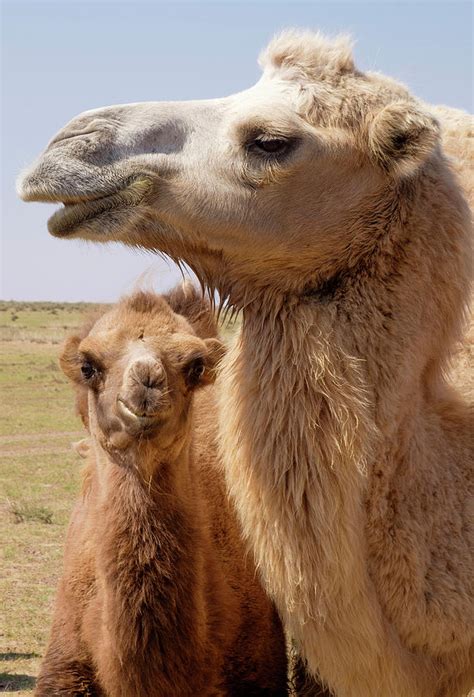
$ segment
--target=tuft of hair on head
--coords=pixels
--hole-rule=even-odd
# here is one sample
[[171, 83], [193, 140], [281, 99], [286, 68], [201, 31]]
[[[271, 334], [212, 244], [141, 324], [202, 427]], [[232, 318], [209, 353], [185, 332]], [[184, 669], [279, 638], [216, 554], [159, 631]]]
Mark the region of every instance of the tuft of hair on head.
[[345, 74], [355, 72], [355, 67], [352, 54], [353, 42], [351, 36], [342, 34], [331, 38], [318, 33], [293, 29], [289, 29], [275, 36], [261, 54], [259, 58], [259, 62], [264, 71], [272, 69], [289, 73], [310, 81], [333, 80]]
[[209, 301], [195, 285], [190, 280], [185, 280], [163, 296], [166, 301], [174, 312], [185, 317], [187, 321], [191, 324], [197, 336], [203, 339], [217, 337], [218, 335], [218, 330], [216, 318]]
[[169, 316], [170, 312], [170, 308], [164, 297], [152, 291], [142, 290], [137, 290], [133, 294], [120, 298], [119, 305], [130, 311], [140, 313], [138, 314], [152, 315], [157, 312], [166, 312]]
[[403, 100], [388, 105], [379, 111], [373, 118], [368, 127], [368, 136], [371, 155], [374, 161], [389, 174], [400, 177], [405, 177], [414, 174], [429, 157], [438, 145], [440, 136], [440, 128], [436, 119], [428, 113], [424, 111], [420, 105], [415, 102]]

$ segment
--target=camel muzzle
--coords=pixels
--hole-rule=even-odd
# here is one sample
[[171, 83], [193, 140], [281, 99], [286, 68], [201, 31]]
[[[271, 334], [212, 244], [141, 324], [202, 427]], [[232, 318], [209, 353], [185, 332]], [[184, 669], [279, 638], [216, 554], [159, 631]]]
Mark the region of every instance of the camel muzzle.
[[62, 237], [67, 236], [82, 224], [108, 212], [138, 205], [153, 188], [152, 180], [148, 177], [142, 176], [133, 180], [123, 189], [113, 194], [90, 200], [65, 205], [54, 213], [48, 220], [48, 231], [54, 236]]
[[127, 424], [144, 427], [153, 423], [158, 419], [162, 419], [168, 412], [170, 408], [170, 401], [168, 395], [168, 384], [164, 367], [160, 360], [150, 357], [136, 359], [130, 366], [125, 374], [121, 390], [117, 400], [117, 407], [119, 414]]

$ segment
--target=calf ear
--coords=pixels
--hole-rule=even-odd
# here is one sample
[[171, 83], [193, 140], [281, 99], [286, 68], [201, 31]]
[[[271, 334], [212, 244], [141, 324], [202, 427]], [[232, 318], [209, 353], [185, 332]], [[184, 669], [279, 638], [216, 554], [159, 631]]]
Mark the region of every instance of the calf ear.
[[199, 377], [199, 380], [195, 382], [194, 386], [202, 386], [211, 384], [215, 381], [217, 373], [218, 365], [225, 353], [226, 349], [224, 344], [219, 340], [215, 338], [210, 338], [203, 340], [206, 347], [205, 355], [202, 357], [203, 363], [203, 370]]
[[439, 141], [439, 125], [435, 118], [422, 110], [417, 104], [406, 101], [400, 101], [386, 106], [376, 115], [369, 127], [369, 145], [372, 157], [384, 170], [393, 175], [401, 177], [410, 176], [423, 164], [436, 147]]
[[81, 361], [79, 355], [78, 349], [81, 339], [79, 336], [69, 336], [63, 345], [59, 360], [60, 367], [65, 375], [71, 380], [76, 383], [82, 383], [81, 366]]
[[211, 384], [215, 381], [218, 364], [225, 352], [225, 345], [219, 340], [214, 338], [204, 339], [205, 350], [197, 353], [195, 352], [188, 358], [184, 367], [185, 378], [186, 384], [189, 389], [193, 389]]
[[206, 372], [207, 380], [209, 383], [214, 381], [216, 377], [219, 364], [226, 352], [226, 346], [218, 339], [214, 338], [210, 338], [203, 341], [206, 345], [207, 351], [206, 365], [207, 369]]

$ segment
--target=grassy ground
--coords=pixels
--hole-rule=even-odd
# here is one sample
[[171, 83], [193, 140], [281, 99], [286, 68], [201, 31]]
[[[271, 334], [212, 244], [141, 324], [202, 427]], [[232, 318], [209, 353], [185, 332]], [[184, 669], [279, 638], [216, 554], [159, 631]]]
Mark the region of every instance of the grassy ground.
[[57, 365], [58, 348], [65, 334], [80, 323], [90, 306], [67, 304], [29, 303], [0, 303], [0, 401], [1, 405], [0, 434], [0, 596], [2, 600], [0, 613], [0, 692], [29, 695], [34, 685], [34, 680], [47, 639], [55, 587], [61, 568], [62, 548], [66, 526], [79, 483], [80, 458], [71, 450], [71, 442], [80, 439], [83, 433], [81, 423], [75, 415], [72, 393]]
[[79, 325], [93, 309], [91, 305], [69, 304], [0, 302], [0, 598], [0, 691], [20, 695], [30, 695], [47, 640], [56, 583], [61, 571], [62, 548], [68, 519], [79, 488], [81, 459], [71, 450], [71, 443], [84, 436], [81, 421], [75, 415], [72, 391], [58, 366], [59, 347], [66, 334]]

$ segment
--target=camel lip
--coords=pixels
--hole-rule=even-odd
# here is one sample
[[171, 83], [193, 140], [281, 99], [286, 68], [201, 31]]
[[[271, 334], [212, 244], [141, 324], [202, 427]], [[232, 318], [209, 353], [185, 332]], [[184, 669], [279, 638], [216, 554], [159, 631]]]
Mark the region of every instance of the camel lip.
[[31, 171], [27, 171], [19, 176], [16, 183], [16, 190], [20, 199], [26, 202], [57, 203], [61, 203], [67, 205], [97, 200], [106, 196], [113, 194], [131, 181], [130, 176], [126, 181], [122, 181], [113, 186], [107, 186], [108, 190], [98, 191], [91, 191], [80, 193], [69, 190], [69, 186], [65, 185], [63, 180], [58, 187], [57, 181], [51, 179], [48, 173], [44, 173], [39, 165]]
[[83, 224], [91, 221], [100, 216], [119, 209], [137, 206], [152, 189], [152, 181], [149, 176], [139, 175], [128, 181], [126, 185], [112, 193], [94, 197], [78, 197], [68, 196], [62, 203], [62, 207], [55, 212], [48, 220], [48, 230], [52, 236], [63, 238], [73, 235]]
[[117, 406], [119, 414], [135, 424], [144, 427], [155, 423], [159, 420], [161, 415], [160, 413], [144, 414], [137, 413], [123, 398], [119, 397], [117, 400]]

